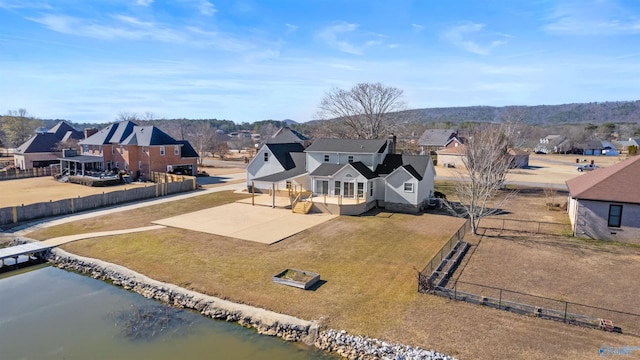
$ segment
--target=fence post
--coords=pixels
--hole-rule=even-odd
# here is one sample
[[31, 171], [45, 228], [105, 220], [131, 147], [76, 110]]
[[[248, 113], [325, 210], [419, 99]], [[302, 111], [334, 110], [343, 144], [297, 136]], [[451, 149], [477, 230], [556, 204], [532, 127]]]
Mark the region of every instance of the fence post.
[[538, 228], [537, 232], [539, 235], [540, 231], [540, 227], [541, 223], [539, 221], [538, 223]]
[[566, 322], [567, 320], [567, 313], [568, 303], [569, 302], [565, 301], [564, 319], [563, 321]]
[[501, 306], [502, 292], [503, 289], [501, 287], [500, 291], [499, 300], [499, 308], [497, 309], [501, 310]]

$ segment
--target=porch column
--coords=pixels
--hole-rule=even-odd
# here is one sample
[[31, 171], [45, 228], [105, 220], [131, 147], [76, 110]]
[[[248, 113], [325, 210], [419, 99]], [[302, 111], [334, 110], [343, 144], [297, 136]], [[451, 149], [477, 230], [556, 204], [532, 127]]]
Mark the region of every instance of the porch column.
[[275, 183], [272, 183], [272, 208], [275, 208]]

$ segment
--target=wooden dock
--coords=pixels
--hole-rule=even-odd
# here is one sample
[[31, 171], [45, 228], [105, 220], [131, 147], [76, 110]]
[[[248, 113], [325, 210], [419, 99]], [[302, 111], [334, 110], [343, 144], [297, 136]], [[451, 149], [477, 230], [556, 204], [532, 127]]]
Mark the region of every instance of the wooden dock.
[[12, 265], [17, 267], [18, 263], [19, 256], [27, 256], [27, 260], [31, 260], [33, 256], [39, 259], [45, 259], [47, 254], [51, 248], [56, 246], [46, 245], [39, 242], [34, 242], [26, 244], [8, 247], [0, 249], [0, 269], [4, 271], [5, 266], [10, 266], [4, 262], [8, 259], [13, 259], [14, 261]]

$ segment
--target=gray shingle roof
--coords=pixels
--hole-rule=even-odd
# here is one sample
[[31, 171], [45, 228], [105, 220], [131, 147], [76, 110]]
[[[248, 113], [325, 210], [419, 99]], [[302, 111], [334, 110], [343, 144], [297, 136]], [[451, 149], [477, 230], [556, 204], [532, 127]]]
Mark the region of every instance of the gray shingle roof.
[[387, 145], [387, 140], [379, 139], [317, 139], [305, 150], [308, 152], [353, 153], [383, 153]]
[[279, 173], [273, 174], [258, 178], [255, 178], [254, 181], [277, 182], [286, 180], [291, 179], [306, 173], [306, 154], [299, 152], [295, 152], [290, 154], [291, 158], [295, 165], [293, 168], [284, 171]]
[[115, 144], [119, 144], [129, 136], [133, 131], [133, 127], [137, 125], [130, 121], [125, 121], [121, 122], [112, 124], [80, 142], [81, 145], [98, 145]]
[[418, 145], [423, 146], [445, 146], [450, 139], [457, 134], [457, 130], [447, 129], [427, 129], [421, 136], [418, 141]]
[[300, 133], [288, 127], [283, 127], [278, 130], [275, 134], [270, 137], [266, 139], [266, 143], [288, 143], [299, 142], [304, 141], [309, 139]]
[[[180, 143], [170, 136], [154, 126], [134, 126], [131, 131], [128, 137], [121, 141], [120, 144], [125, 145], [149, 146], [158, 145], [178, 145]], [[117, 136], [116, 132], [113, 137]]]
[[315, 170], [309, 174], [312, 176], [330, 176], [334, 174], [344, 167], [345, 166], [347, 165], [343, 164], [329, 164], [323, 163], [318, 166]]
[[292, 158], [291, 153], [301, 153], [305, 150], [301, 143], [284, 143], [282, 144], [265, 144], [280, 163], [286, 171], [287, 170], [294, 168], [296, 165]]
[[376, 169], [376, 173], [379, 175], [385, 175], [389, 174], [398, 168], [403, 166], [412, 176], [421, 181], [425, 172], [431, 160], [429, 156], [419, 155], [387, 154], [382, 164], [379, 165]]
[[45, 153], [54, 151], [58, 143], [64, 141], [71, 139], [82, 139], [83, 133], [75, 129], [65, 122], [61, 121], [46, 132], [36, 134], [30, 138], [24, 143], [19, 146], [16, 150], [17, 154], [36, 153]]

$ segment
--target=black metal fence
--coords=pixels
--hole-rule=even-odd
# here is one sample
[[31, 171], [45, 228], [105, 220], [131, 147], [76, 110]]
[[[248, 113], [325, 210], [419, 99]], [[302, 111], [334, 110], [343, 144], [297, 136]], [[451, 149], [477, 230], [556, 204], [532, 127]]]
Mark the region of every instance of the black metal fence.
[[560, 235], [571, 234], [572, 231], [571, 225], [567, 223], [562, 223], [544, 222], [533, 220], [526, 220], [512, 219], [497, 217], [486, 217], [481, 220], [480, 227], [481, 228], [493, 230], [508, 231], [522, 232], [538, 234]]
[[442, 261], [452, 249], [453, 249], [457, 242], [461, 241], [471, 230], [471, 226], [469, 218], [465, 222], [449, 240], [442, 247], [434, 256], [430, 261], [420, 273], [422, 275], [429, 277], [435, 269], [439, 267]]
[[455, 281], [449, 288], [438, 287], [433, 290], [435, 294], [453, 299], [487, 306], [520, 314], [555, 320], [577, 325], [595, 328], [602, 328], [609, 331], [614, 331], [636, 336], [640, 336], [640, 314], [621, 311], [581, 304], [524, 293], [501, 288], [459, 281]]

